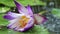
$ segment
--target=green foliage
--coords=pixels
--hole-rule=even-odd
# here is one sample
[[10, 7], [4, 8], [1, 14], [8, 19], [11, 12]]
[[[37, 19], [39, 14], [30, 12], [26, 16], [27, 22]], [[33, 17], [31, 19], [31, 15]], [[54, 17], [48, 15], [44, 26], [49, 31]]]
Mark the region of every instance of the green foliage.
[[48, 29], [43, 29], [45, 28], [39, 25], [36, 25], [28, 31], [24, 32], [19, 32], [11, 30], [1, 31], [0, 32], [2, 34], [48, 34], [50, 33], [46, 30]]
[[0, 7], [0, 13], [4, 13], [10, 9], [11, 8], [5, 7]]
[[55, 7], [52, 11], [52, 14], [59, 18], [60, 18], [60, 9], [55, 9]]
[[8, 21], [3, 18], [4, 14], [0, 14], [0, 25], [2, 25], [6, 26], [8, 23]]
[[[35, 0], [35, 3], [34, 0], [15, 0], [17, 1], [25, 6], [29, 5], [27, 4], [32, 5], [45, 5], [47, 4], [39, 0]], [[7, 6], [14, 7], [15, 5], [13, 0], [4, 0], [0, 1], [0, 3], [1, 3]]]

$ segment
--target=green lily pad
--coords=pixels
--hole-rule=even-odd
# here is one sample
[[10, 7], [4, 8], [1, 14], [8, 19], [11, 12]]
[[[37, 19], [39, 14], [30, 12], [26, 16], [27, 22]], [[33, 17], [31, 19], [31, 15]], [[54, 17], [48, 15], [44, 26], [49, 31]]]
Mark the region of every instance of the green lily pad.
[[0, 7], [0, 13], [4, 13], [10, 9], [11, 8], [5, 7]]
[[44, 5], [42, 6], [46, 5], [46, 3], [39, 0], [27, 0], [21, 1], [17, 0], [17, 1], [26, 6], [28, 5], [28, 4], [32, 6], [33, 5]]
[[4, 14], [0, 14], [0, 25], [6, 26], [8, 24], [8, 20], [7, 20], [3, 18]]
[[55, 9], [55, 7], [52, 11], [52, 14], [57, 17], [60, 18], [60, 9]]
[[1, 31], [0, 32], [2, 34], [48, 34], [50, 33], [46, 30], [48, 29], [43, 29], [45, 28], [39, 25], [35, 25], [33, 28], [28, 31], [24, 32], [19, 32], [11, 30]]
[[[39, 0], [34, 0], [36, 1], [32, 0], [15, 0], [17, 1], [25, 6], [29, 5], [28, 4], [33, 6], [34, 5], [44, 5], [42, 6], [46, 5], [46, 3]], [[15, 5], [13, 0], [4, 0], [0, 1], [0, 3], [5, 4], [3, 5], [14, 7]]]

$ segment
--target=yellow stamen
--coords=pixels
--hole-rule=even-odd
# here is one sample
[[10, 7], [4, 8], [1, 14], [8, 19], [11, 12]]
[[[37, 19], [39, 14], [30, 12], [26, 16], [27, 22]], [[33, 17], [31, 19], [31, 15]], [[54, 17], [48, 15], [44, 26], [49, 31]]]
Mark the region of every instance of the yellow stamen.
[[23, 27], [21, 28], [25, 27], [28, 22], [29, 18], [25, 17], [27, 16], [22, 16], [20, 21], [19, 19], [20, 25], [20, 27]]

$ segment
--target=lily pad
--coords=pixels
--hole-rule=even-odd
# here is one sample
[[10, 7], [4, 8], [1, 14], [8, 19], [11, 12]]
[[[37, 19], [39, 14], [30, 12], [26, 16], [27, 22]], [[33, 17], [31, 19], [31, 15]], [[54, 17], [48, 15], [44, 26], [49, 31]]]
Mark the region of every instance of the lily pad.
[[[46, 5], [46, 3], [39, 0], [15, 0], [17, 1], [25, 6], [29, 5], [28, 4], [33, 6], [34, 5], [44, 5], [42, 6]], [[0, 3], [1, 3], [7, 6], [14, 7], [15, 5], [13, 0], [4, 0], [0, 1]]]
[[19, 32], [11, 30], [1, 31], [0, 32], [2, 34], [48, 34], [50, 33], [46, 30], [48, 29], [43, 29], [45, 28], [39, 25], [35, 25], [33, 28], [28, 31], [24, 32]]
[[60, 9], [55, 9], [55, 7], [52, 11], [52, 14], [56, 17], [60, 18]]
[[4, 14], [0, 14], [0, 25], [6, 26], [8, 24], [8, 20], [6, 20], [3, 18]]
[[0, 7], [0, 13], [4, 13], [10, 9], [11, 8], [5, 7]]

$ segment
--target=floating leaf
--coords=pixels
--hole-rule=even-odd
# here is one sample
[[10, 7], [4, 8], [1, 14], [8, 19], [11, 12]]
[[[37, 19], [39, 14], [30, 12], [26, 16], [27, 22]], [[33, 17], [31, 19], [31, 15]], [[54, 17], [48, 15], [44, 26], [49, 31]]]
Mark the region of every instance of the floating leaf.
[[3, 18], [4, 14], [0, 14], [0, 25], [6, 26], [8, 23], [8, 21]]
[[3, 13], [9, 10], [11, 8], [5, 7], [0, 7], [0, 13]]
[[60, 9], [55, 9], [55, 7], [52, 11], [52, 14], [56, 17], [60, 18]]
[[[9, 34], [49, 34], [49, 33], [46, 28], [45, 30], [44, 27], [37, 25], [36, 24], [33, 28], [28, 31], [24, 32], [19, 32], [11, 30], [9, 30], [7, 31], [9, 32], [5, 31], [6, 32]], [[3, 31], [2, 30], [2, 32], [3, 32]]]
[[[15, 0], [17, 1], [25, 6], [29, 5], [28, 4], [32, 6], [35, 5], [41, 5], [45, 6], [46, 4], [46, 3], [39, 0]], [[7, 6], [14, 7], [15, 5], [13, 0], [4, 0], [0, 1], [0, 3], [1, 3]]]

